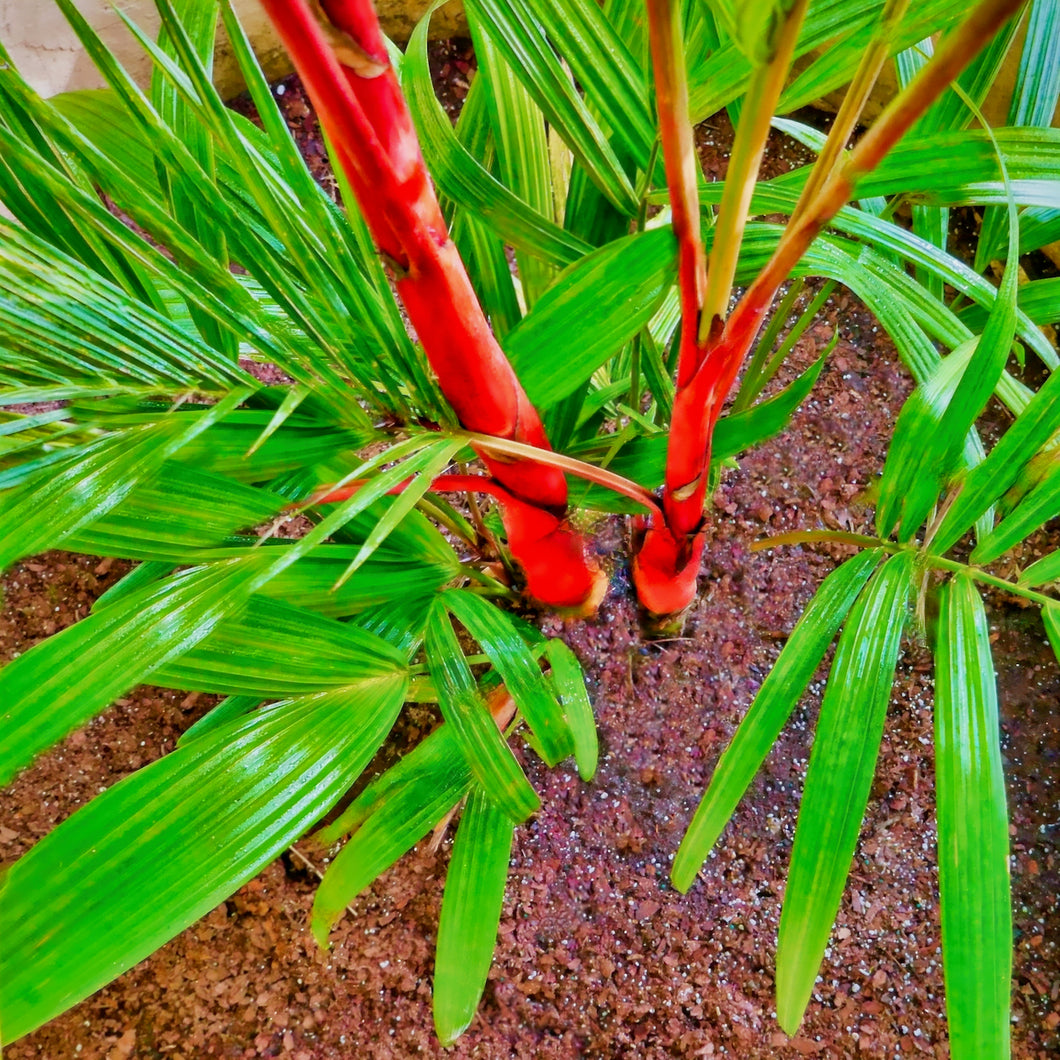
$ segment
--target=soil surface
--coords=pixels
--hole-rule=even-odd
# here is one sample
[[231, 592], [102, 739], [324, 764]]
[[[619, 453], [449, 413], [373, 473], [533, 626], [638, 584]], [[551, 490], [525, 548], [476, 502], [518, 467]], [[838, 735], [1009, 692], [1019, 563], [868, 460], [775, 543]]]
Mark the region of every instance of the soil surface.
[[[584, 662], [601, 736], [601, 767], [592, 784], [581, 783], [569, 762], [551, 772], [529, 757], [525, 766], [544, 803], [539, 816], [517, 831], [496, 956], [478, 1016], [454, 1049], [443, 1051], [433, 1033], [430, 1006], [433, 946], [450, 840], [434, 851], [426, 840], [359, 898], [334, 932], [331, 952], [318, 951], [307, 930], [315, 879], [311, 849], [293, 851], [149, 959], [79, 1006], [6, 1050], [7, 1060], [238, 1057], [335, 1058], [441, 1056], [488, 1058], [947, 1057], [935, 856], [931, 662], [924, 645], [908, 642], [901, 660], [872, 795], [846, 894], [805, 1023], [791, 1041], [778, 1029], [773, 999], [775, 938], [802, 783], [822, 687], [819, 673], [689, 896], [678, 895], [667, 882], [672, 856], [718, 758], [811, 595], [845, 552], [837, 547], [752, 550], [768, 534], [823, 527], [870, 531], [871, 511], [861, 498], [881, 468], [891, 426], [910, 385], [890, 342], [845, 291], [831, 299], [778, 384], [809, 365], [837, 329], [840, 338], [815, 390], [784, 433], [726, 471], [716, 495], [699, 595], [682, 638], [651, 642], [641, 636], [618, 520], [595, 525], [596, 546], [611, 568], [611, 590], [595, 620], [569, 625], [546, 618], [547, 631], [564, 636]], [[1014, 1056], [1044, 1058], [1060, 1050], [1058, 705], [1060, 676], [1036, 612], [998, 595], [989, 600], [1000, 686], [1009, 787], [1016, 938], [1013, 1022]], [[100, 790], [173, 748], [177, 736], [210, 707], [210, 698], [141, 687], [41, 759], [0, 796], [0, 860], [11, 860]], [[80, 617], [126, 565], [55, 553], [18, 564], [3, 579], [0, 660], [9, 659]], [[284, 82], [296, 123], [311, 121], [296, 81]], [[470, 51], [460, 44], [438, 53], [463, 78]], [[414, 709], [395, 738], [399, 750], [427, 720]]]

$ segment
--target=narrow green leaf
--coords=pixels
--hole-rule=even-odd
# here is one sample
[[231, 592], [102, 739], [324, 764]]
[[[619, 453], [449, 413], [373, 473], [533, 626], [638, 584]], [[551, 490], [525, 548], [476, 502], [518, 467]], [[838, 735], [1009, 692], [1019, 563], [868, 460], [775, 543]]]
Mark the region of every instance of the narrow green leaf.
[[[1020, 310], [1034, 323], [1040, 325], [1060, 322], [1060, 277], [1050, 277], [1019, 284], [1017, 291], [1017, 303]], [[971, 305], [959, 313], [959, 319], [969, 327], [978, 330], [984, 327], [989, 313], [980, 305]], [[1021, 245], [1021, 254], [1025, 253]]]
[[354, 898], [414, 845], [452, 809], [471, 785], [471, 775], [454, 729], [445, 724], [369, 786], [340, 818], [315, 836], [319, 841], [331, 843], [347, 831], [356, 830], [328, 868], [314, 898], [311, 922], [312, 933], [323, 949], [331, 927]]
[[932, 548], [938, 554], [944, 554], [962, 535], [973, 521], [1016, 482], [1026, 463], [1027, 455], [1037, 452], [1060, 428], [1060, 372], [1054, 371], [1045, 381], [1022, 412], [997, 443], [984, 461], [968, 473], [954, 502], [946, 513], [932, 541]]
[[228, 696], [181, 734], [177, 741], [177, 748], [182, 747], [192, 741], [258, 709], [265, 702], [257, 696]]
[[152, 478], [136, 487], [107, 513], [87, 526], [64, 538], [64, 547], [89, 554], [174, 563], [195, 562], [196, 550], [221, 544], [227, 536], [264, 523], [283, 509], [286, 499], [268, 491], [244, 485], [222, 476], [204, 472], [172, 460], [166, 462]]
[[[824, 365], [823, 357], [781, 392], [743, 412], [729, 415], [718, 421], [714, 433], [711, 456], [714, 463], [737, 455], [783, 430], [796, 410], [809, 394]], [[668, 434], [661, 432], [654, 435], [637, 435], [620, 448], [605, 464], [609, 469], [649, 489], [656, 489], [664, 480]], [[626, 512], [640, 510], [640, 506], [602, 487], [579, 481], [571, 483], [572, 504], [600, 511]], [[600, 440], [595, 438], [588, 445], [572, 447], [571, 454], [591, 462], [598, 462], [609, 450], [601, 448]]]
[[[782, 95], [778, 111], [783, 114], [813, 103], [851, 80], [865, 50], [875, 37], [883, 0], [822, 0], [809, 7], [796, 49], [796, 59], [817, 49], [817, 55]], [[746, 90], [752, 66], [735, 43], [726, 41], [702, 62], [690, 68], [690, 118], [697, 124], [740, 97]], [[896, 52], [946, 28], [968, 10], [957, 0], [930, 0], [911, 8], [895, 29], [891, 46]]]
[[0, 372], [0, 384], [37, 386], [67, 385], [74, 389], [91, 387], [106, 392], [128, 387], [161, 391], [216, 391], [253, 382], [250, 376], [192, 337], [180, 326], [79, 262], [15, 225], [0, 220], [0, 263], [5, 271], [4, 312], [0, 319], [0, 339], [6, 350]]
[[[1027, 30], [1008, 116], [1009, 126], [1049, 127], [1052, 123], [1060, 90], [1060, 7], [1055, 0], [1035, 0], [1029, 7]], [[983, 272], [991, 260], [993, 247], [1004, 245], [1003, 216], [999, 208], [992, 207], [985, 211], [976, 253], [975, 269]], [[1021, 238], [1021, 253], [1026, 253]]]
[[[237, 559], [248, 578], [265, 581], [260, 591], [265, 595], [332, 618], [344, 618], [374, 606], [403, 601], [423, 602], [460, 571], [457, 557], [441, 538], [441, 543], [449, 555], [435, 555], [409, 551], [403, 542], [385, 542], [359, 569], [356, 575], [336, 590], [335, 585], [359, 550], [358, 546], [322, 544], [303, 555], [293, 554], [301, 542], [273, 540], [259, 546], [249, 542], [244, 545], [204, 551], [198, 558], [211, 563]], [[292, 555], [294, 559], [281, 570], [270, 574], [275, 563]]]
[[626, 344], [649, 322], [676, 277], [676, 248], [671, 229], [665, 228], [627, 236], [589, 254], [565, 271], [516, 328], [505, 337], [504, 348], [536, 408], [545, 409], [580, 389], [595, 371]]
[[[496, 160], [501, 182], [545, 219], [553, 216], [552, 178], [545, 123], [542, 114], [495, 47], [487, 31], [472, 18], [469, 22], [477, 64], [476, 82], [481, 81], [485, 89], [490, 136], [496, 148]], [[552, 268], [526, 253], [517, 253], [517, 266], [525, 304], [528, 309], [554, 278]]]
[[870, 550], [852, 557], [827, 576], [794, 628], [778, 658], [717, 765], [709, 785], [675, 856], [671, 877], [677, 890], [686, 892], [779, 735], [857, 597], [882, 558], [880, 550]]
[[585, 4], [575, 0], [561, 0], [548, 4], [534, 4], [524, 0], [508, 0], [506, 15], [518, 12], [526, 26], [536, 21], [570, 69], [575, 82], [583, 91], [588, 108], [612, 137], [618, 154], [631, 160], [636, 167], [646, 170], [656, 133], [644, 68], [638, 65], [627, 47], [627, 38], [612, 25], [607, 5]]
[[971, 562], [980, 565], [988, 564], [1016, 545], [1060, 511], [1060, 467], [1054, 453], [1046, 457], [1047, 462], [1044, 467], [1036, 467], [1034, 462], [1029, 462], [1021, 478], [1032, 480], [1030, 487], [1011, 511], [1007, 513], [988, 536], [980, 540], [971, 557]]
[[178, 658], [167, 663], [154, 672], [151, 681], [162, 686], [229, 695], [253, 695], [259, 699], [288, 697], [389, 678], [406, 669], [403, 655], [386, 642], [364, 630], [264, 597], [253, 597], [241, 613], [223, 620], [211, 633]]
[[940, 899], [947, 1017], [953, 1060], [969, 1060], [987, 1056], [1004, 1060], [1010, 1055], [1010, 1006], [1012, 966], [1012, 924], [1008, 858], [1008, 823], [996, 688], [987, 617], [978, 591], [970, 578], [960, 575], [941, 589], [936, 653], [935, 745]]
[[1036, 587], [1060, 579], [1060, 550], [1053, 550], [1024, 570], [1019, 579], [1019, 585], [1026, 587]]
[[129, 134], [129, 112], [111, 89], [89, 89], [64, 93], [51, 97], [49, 103], [64, 117], [115, 162], [119, 164], [126, 176], [152, 198], [160, 200], [162, 193], [152, 155], [143, 149], [143, 142]]
[[[313, 834], [313, 841], [322, 846], [329, 846], [358, 831], [378, 814], [383, 816], [373, 823], [381, 835], [385, 834], [384, 817], [387, 828], [415, 803], [415, 794], [434, 799], [438, 793], [447, 792], [443, 799], [448, 799], [446, 810], [454, 805], [472, 783], [471, 771], [460, 752], [458, 740], [453, 728], [443, 723], [384, 772], [376, 776], [335, 820]], [[422, 829], [401, 852], [407, 849], [432, 826], [424, 823]], [[350, 899], [360, 892], [350, 892]]]
[[573, 741], [566, 715], [523, 639], [514, 627], [507, 613], [473, 593], [452, 588], [442, 593], [438, 600], [465, 628], [480, 645], [504, 683], [537, 740], [546, 764], [554, 766], [573, 751]]
[[172, 562], [157, 562], [145, 561], [134, 566], [132, 570], [98, 597], [91, 606], [91, 612], [95, 613], [117, 603], [124, 598], [150, 584], [157, 582], [173, 573], [176, 565]]
[[456, 733], [461, 749], [474, 775], [494, 802], [517, 823], [524, 820], [540, 806], [539, 799], [490, 714], [478, 690], [442, 601], [436, 599], [431, 606], [426, 629], [426, 645], [427, 657], [439, 696], [443, 716]]
[[177, 416], [126, 436], [105, 438], [63, 463], [62, 470], [49, 469], [33, 477], [9, 499], [0, 522], [0, 570], [17, 559], [60, 543], [117, 507], [141, 483], [151, 477], [188, 442], [227, 415], [247, 397], [250, 390], [237, 390], [198, 415]]
[[777, 47], [776, 38], [781, 28], [784, 16], [793, 5], [790, 0], [708, 0], [707, 4], [719, 25], [723, 26], [727, 35], [753, 65], [761, 65], [770, 61]]
[[937, 429], [943, 414], [954, 393], [962, 375], [967, 369], [976, 351], [978, 340], [972, 337], [941, 360], [934, 372], [918, 386], [903, 405], [884, 467], [883, 477], [880, 484], [876, 520], [878, 530], [883, 537], [900, 521], [918, 475], [922, 474], [921, 463], [914, 454], [915, 438], [922, 447], [925, 440]]
[[573, 742], [575, 759], [581, 779], [589, 783], [596, 771], [599, 751], [597, 731], [591, 703], [585, 685], [585, 680], [581, 665], [574, 653], [561, 640], [553, 639], [548, 642], [545, 652], [551, 668], [552, 684], [561, 701]]
[[1049, 642], [1059, 663], [1060, 661], [1060, 603], [1045, 606], [1042, 610], [1042, 618]]
[[908, 604], [913, 588], [916, 555], [907, 551], [893, 556], [878, 570], [857, 600], [840, 638], [821, 708], [798, 821], [778, 935], [777, 970], [777, 1010], [779, 1023], [786, 1032], [794, 1035], [802, 1019], [840, 902], [870, 790]]
[[[1015, 205], [1010, 196], [1008, 207], [1009, 233], [1009, 262], [989, 320], [949, 399], [935, 417], [923, 417], [923, 406], [907, 402], [910, 414], [900, 414], [881, 484], [881, 502], [877, 512], [877, 526], [881, 536], [888, 536], [900, 520], [900, 535], [904, 541], [912, 538], [937, 500], [940, 489], [957, 467], [967, 434], [998, 383], [1016, 332], [1016, 310], [1018, 231]], [[1007, 184], [1007, 174], [1002, 160], [1002, 172]]]
[[512, 821], [492, 804], [481, 789], [474, 788], [466, 805], [455, 838], [445, 886], [438, 930], [433, 1001], [435, 1028], [443, 1045], [450, 1045], [464, 1032], [473, 1018], [486, 982], [496, 940], [508, 872], [513, 832]]
[[0, 670], [0, 783], [5, 784], [40, 752], [109, 705], [114, 699], [148, 678], [155, 669], [191, 648], [210, 633], [223, 618], [244, 605], [249, 595], [242, 572], [235, 563], [184, 572], [160, 584], [151, 584], [38, 644]]
[[629, 179], [603, 130], [576, 89], [574, 82], [547, 40], [544, 28], [535, 14], [523, 0], [469, 0], [468, 6], [480, 22], [487, 26], [493, 40], [546, 117], [551, 127], [557, 130], [598, 188], [617, 209], [628, 216], [635, 216], [639, 204]]
[[448, 444], [437, 447], [431, 454], [431, 458], [375, 520], [356, 555], [334, 585], [335, 590], [340, 589], [353, 574], [368, 560], [407, 517], [429, 490], [434, 479], [440, 474], [463, 445], [462, 441], [453, 441]]
[[406, 75], [403, 82], [426, 159], [440, 192], [480, 219], [507, 242], [518, 250], [534, 254], [553, 265], [564, 267], [575, 261], [590, 249], [590, 245], [539, 214], [495, 178], [459, 141], [448, 118], [435, 97], [427, 57], [427, 36], [425, 22], [420, 22], [410, 41], [405, 65]]
[[21, 1037], [132, 967], [240, 887], [321, 817], [361, 773], [393, 724], [404, 696], [405, 678], [283, 702], [221, 727], [123, 780], [71, 816], [8, 870], [0, 897], [0, 1003], [7, 1042]]

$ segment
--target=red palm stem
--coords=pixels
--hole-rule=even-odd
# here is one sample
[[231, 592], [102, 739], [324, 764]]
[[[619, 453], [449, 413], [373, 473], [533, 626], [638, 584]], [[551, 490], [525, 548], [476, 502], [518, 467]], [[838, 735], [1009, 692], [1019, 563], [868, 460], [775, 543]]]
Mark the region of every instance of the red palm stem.
[[[745, 357], [755, 341], [778, 290], [817, 235], [853, 195], [857, 181], [873, 169], [998, 30], [1023, 4], [1024, 0], [983, 0], [959, 28], [945, 37], [933, 57], [916, 78], [889, 106], [851, 153], [845, 165], [832, 169], [786, 229], [773, 255], [722, 327], [707, 335], [695, 358], [696, 372], [682, 380], [680, 373], [672, 420], [663, 501], [665, 520], [639, 525], [641, 537], [634, 560], [634, 576], [640, 598], [648, 609], [659, 614], [661, 604], [676, 612], [691, 604], [695, 591], [695, 577], [703, 547], [703, 515], [713, 429]], [[664, 131], [668, 120], [661, 114]]]
[[[324, 124], [376, 243], [395, 268], [396, 287], [443, 392], [462, 425], [472, 431], [550, 449], [543, 425], [492, 333], [445, 224], [420, 151], [417, 137], [370, 0], [261, 0], [285, 44]], [[570, 607], [591, 598], [598, 586], [600, 574], [586, 559], [581, 539], [566, 528], [567, 489], [562, 471], [531, 460], [500, 458], [481, 452], [482, 461], [511, 497], [525, 506], [541, 508], [563, 528], [580, 557], [580, 574], [571, 573], [561, 599], [551, 599], [545, 582], [543, 602]], [[513, 553], [524, 566], [539, 563], [538, 557], [520, 556], [513, 542]], [[574, 562], [565, 542], [563, 562]], [[547, 550], [550, 542], [540, 541], [538, 548]]]

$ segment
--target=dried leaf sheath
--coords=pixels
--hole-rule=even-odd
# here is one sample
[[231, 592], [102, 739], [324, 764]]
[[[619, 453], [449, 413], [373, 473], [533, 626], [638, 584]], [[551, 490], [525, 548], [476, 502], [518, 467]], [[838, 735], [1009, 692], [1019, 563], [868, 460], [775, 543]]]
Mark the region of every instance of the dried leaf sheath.
[[[376, 243], [394, 267], [397, 289], [444, 394], [463, 426], [473, 431], [550, 449], [542, 423], [491, 331], [443, 219], [421, 155], [418, 142], [370, 0], [334, 0], [310, 6], [305, 0], [263, 0], [264, 6], [291, 55], [333, 143]], [[502, 459], [483, 453], [482, 458], [493, 477], [526, 507], [543, 509], [558, 525], [557, 534], [532, 546], [543, 555], [521, 555], [513, 539], [513, 553], [527, 571], [529, 593], [550, 606], [580, 607], [595, 595], [601, 575], [586, 559], [582, 541], [565, 523], [567, 492], [564, 476], [557, 469], [525, 459]], [[561, 577], [536, 579], [531, 571], [546, 568], [552, 561]], [[549, 543], [561, 543], [552, 557]]]

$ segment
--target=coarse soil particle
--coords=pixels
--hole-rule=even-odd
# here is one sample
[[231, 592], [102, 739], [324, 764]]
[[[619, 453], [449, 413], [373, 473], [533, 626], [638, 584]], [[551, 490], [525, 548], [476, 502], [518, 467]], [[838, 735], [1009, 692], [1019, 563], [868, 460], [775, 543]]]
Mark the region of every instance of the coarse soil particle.
[[[772, 533], [826, 527], [867, 532], [872, 518], [863, 496], [882, 466], [891, 426], [910, 385], [889, 341], [848, 293], [836, 292], [777, 385], [809, 366], [837, 328], [840, 340], [812, 394], [784, 433], [726, 470], [716, 495], [698, 599], [681, 638], [650, 642], [641, 637], [619, 521], [596, 525], [596, 548], [613, 566], [611, 592], [595, 620], [574, 624], [546, 618], [545, 629], [566, 639], [585, 665], [600, 731], [601, 767], [591, 784], [580, 783], [570, 762], [550, 772], [528, 755], [525, 768], [542, 798], [542, 812], [517, 831], [496, 956], [479, 1014], [455, 1048], [441, 1050], [429, 1014], [433, 946], [450, 841], [434, 852], [425, 841], [358, 898], [333, 933], [330, 952], [317, 951], [307, 929], [319, 852], [301, 846], [115, 983], [5, 1051], [8, 1060], [264, 1057], [318, 1060], [428, 1056], [467, 1058], [867, 1057], [948, 1056], [937, 908], [930, 655], [921, 643], [905, 644], [869, 805], [848, 885], [806, 1020], [791, 1041], [777, 1027], [773, 1000], [775, 937], [799, 799], [824, 677], [819, 672], [689, 895], [681, 896], [667, 882], [673, 853], [720, 755], [808, 599], [847, 549], [797, 546], [754, 552], [754, 544]], [[1058, 959], [1058, 672], [1036, 612], [997, 595], [989, 600], [1001, 698], [1010, 805], [1015, 929], [1013, 1056], [1043, 1059], [1060, 1049], [1060, 963]], [[10, 861], [91, 796], [163, 753], [214, 700], [141, 687], [43, 757], [0, 796], [0, 860]], [[54, 553], [16, 564], [3, 579], [0, 660], [9, 659], [79, 618], [125, 565]], [[428, 712], [415, 707], [398, 734], [398, 746], [415, 742], [431, 725]], [[291, 79], [284, 96], [302, 98]]]

